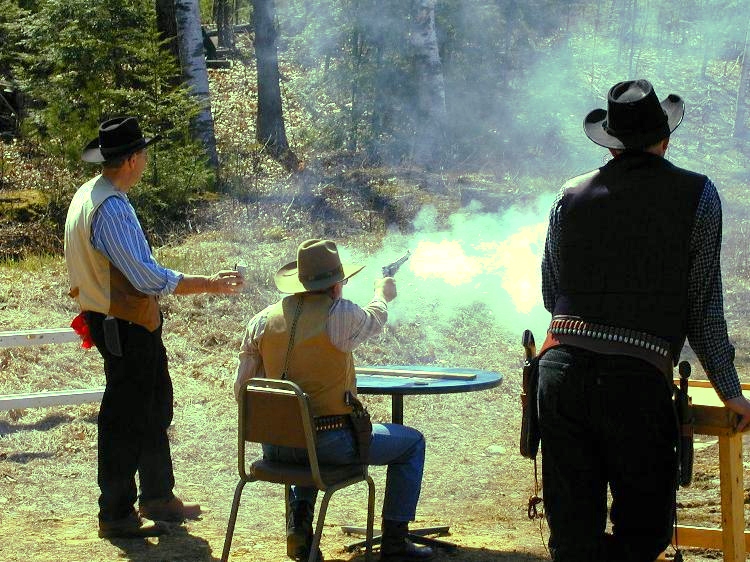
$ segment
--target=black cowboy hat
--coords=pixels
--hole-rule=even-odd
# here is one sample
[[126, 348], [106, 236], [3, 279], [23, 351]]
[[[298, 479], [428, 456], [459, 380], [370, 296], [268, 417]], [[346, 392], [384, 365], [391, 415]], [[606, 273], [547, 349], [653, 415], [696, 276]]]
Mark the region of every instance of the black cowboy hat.
[[613, 149], [642, 148], [650, 146], [669, 136], [680, 124], [684, 115], [684, 101], [679, 95], [671, 94], [660, 103], [652, 86], [647, 80], [633, 80], [616, 83], [608, 92], [608, 110], [596, 109], [590, 112], [584, 120], [584, 133], [596, 144]]
[[136, 118], [129, 115], [129, 117], [119, 117], [108, 120], [101, 123], [98, 137], [89, 142], [82, 153], [82, 160], [87, 162], [98, 163], [114, 160], [124, 157], [139, 151], [162, 138], [159, 134], [152, 138], [144, 137]]
[[311, 291], [324, 290], [354, 275], [362, 270], [364, 266], [341, 263], [336, 244], [332, 240], [309, 239], [299, 244], [296, 261], [288, 263], [279, 270], [274, 277], [274, 281], [278, 289], [283, 293], [298, 293]]

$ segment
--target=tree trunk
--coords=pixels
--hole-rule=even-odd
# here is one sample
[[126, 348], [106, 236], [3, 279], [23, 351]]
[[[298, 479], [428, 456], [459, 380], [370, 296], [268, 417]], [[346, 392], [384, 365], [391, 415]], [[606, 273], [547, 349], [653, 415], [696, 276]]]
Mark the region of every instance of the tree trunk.
[[446, 120], [445, 87], [435, 28], [435, 0], [414, 0], [414, 21], [410, 42], [414, 50], [415, 73], [417, 82], [417, 110], [418, 118], [414, 152], [415, 164], [431, 167], [441, 158], [444, 145], [444, 129]]
[[360, 34], [358, 26], [354, 26], [350, 40], [351, 44], [351, 54], [353, 71], [351, 93], [351, 119], [350, 124], [351, 128], [348, 143], [348, 150], [352, 152], [356, 151], [358, 142], [358, 132], [360, 115], [359, 104], [360, 103], [359, 96], [360, 67], [362, 59], [361, 55]]
[[750, 103], [750, 26], [746, 33], [741, 69], [740, 80], [738, 88], [735, 120], [734, 124], [733, 137], [739, 139], [746, 139], [748, 130], [747, 123], [748, 104]]
[[278, 58], [276, 41], [277, 31], [274, 24], [275, 18], [275, 0], [253, 0], [253, 15], [255, 30], [255, 51], [257, 70], [258, 106], [256, 121], [256, 138], [274, 158], [278, 159], [288, 170], [298, 169], [299, 164], [296, 155], [290, 150], [286, 136], [279, 80]]
[[232, 17], [232, 7], [229, 0], [214, 0], [214, 11], [213, 15], [217, 25], [218, 47], [231, 48], [234, 43]]
[[198, 0], [174, 0], [180, 60], [184, 81], [189, 86], [191, 94], [198, 102], [201, 108], [199, 114], [193, 119], [192, 126], [193, 137], [200, 141], [204, 146], [210, 165], [214, 168], [218, 168], [218, 159], [212, 114], [211, 110], [208, 77], [205, 61], [198, 4]]
[[179, 60], [179, 50], [177, 42], [177, 29], [175, 11], [175, 4], [174, 0], [156, 0], [157, 27], [162, 39], [167, 41], [163, 47], [173, 55], [175, 60]]

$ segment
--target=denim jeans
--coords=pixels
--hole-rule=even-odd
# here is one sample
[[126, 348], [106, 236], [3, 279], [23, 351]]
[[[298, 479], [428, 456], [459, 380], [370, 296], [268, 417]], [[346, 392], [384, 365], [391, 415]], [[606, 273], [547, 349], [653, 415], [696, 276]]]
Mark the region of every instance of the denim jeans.
[[[382, 514], [383, 519], [406, 522], [414, 520], [420, 492], [425, 455], [425, 441], [423, 435], [415, 429], [402, 425], [390, 424], [373, 424], [372, 437], [369, 454], [369, 465], [387, 465], [386, 486]], [[318, 433], [317, 453], [320, 464], [340, 465], [357, 463], [357, 449], [353, 434], [349, 428]], [[264, 457], [272, 460], [304, 464], [308, 462], [306, 450], [263, 445]], [[301, 501], [314, 506], [318, 489], [293, 486], [290, 495], [290, 508], [295, 509]]]
[[[542, 445], [543, 495], [550, 532], [549, 545], [554, 561], [601, 561], [653, 562], [669, 543], [672, 533], [677, 472], [677, 424], [671, 400], [671, 388], [664, 375], [646, 362], [630, 357], [597, 354], [576, 348], [564, 346], [547, 351], [540, 361], [538, 400]], [[607, 485], [612, 495], [611, 514], [612, 534], [605, 534], [607, 511]]]

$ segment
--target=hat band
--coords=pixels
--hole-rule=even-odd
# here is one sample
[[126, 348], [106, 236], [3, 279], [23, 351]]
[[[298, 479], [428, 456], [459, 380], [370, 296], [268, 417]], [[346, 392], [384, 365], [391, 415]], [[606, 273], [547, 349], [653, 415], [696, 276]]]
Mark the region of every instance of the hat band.
[[669, 136], [671, 132], [668, 121], [649, 131], [625, 130], [616, 130], [607, 126], [606, 120], [602, 125], [605, 132], [623, 142], [623, 144], [634, 146], [647, 146]]
[[309, 282], [314, 282], [319, 281], [328, 280], [337, 276], [343, 277], [343, 268], [340, 264], [336, 269], [331, 271], [319, 273], [312, 275], [306, 275], [304, 276], [300, 274], [299, 277], [300, 281]]
[[133, 150], [146, 145], [146, 142], [144, 138], [139, 138], [125, 145], [112, 147], [107, 147], [101, 146], [100, 150], [103, 156], [107, 157], [126, 153]]

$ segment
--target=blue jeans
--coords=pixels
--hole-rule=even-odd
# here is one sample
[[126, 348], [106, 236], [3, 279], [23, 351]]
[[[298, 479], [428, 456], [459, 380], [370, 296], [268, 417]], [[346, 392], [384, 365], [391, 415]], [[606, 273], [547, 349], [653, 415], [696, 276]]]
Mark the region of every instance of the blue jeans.
[[[538, 400], [541, 435], [544, 502], [550, 532], [549, 545], [554, 561], [595, 561], [652, 562], [669, 543], [672, 533], [677, 472], [677, 424], [671, 400], [671, 389], [664, 375], [644, 361], [628, 357], [597, 354], [576, 348], [564, 346], [547, 351], [540, 360]], [[608, 484], [612, 495], [611, 513], [612, 535], [605, 535]]]
[[[386, 424], [373, 424], [372, 437], [369, 454], [369, 465], [387, 465], [386, 486], [382, 514], [383, 519], [406, 522], [414, 520], [421, 487], [425, 453], [425, 439], [419, 431], [410, 427], [391, 423]], [[353, 433], [348, 429], [319, 432], [317, 453], [320, 464], [342, 465], [358, 463], [357, 449]], [[304, 464], [308, 463], [306, 450], [263, 445], [264, 456], [271, 460]], [[314, 507], [318, 490], [313, 488], [293, 486], [290, 495], [290, 508], [295, 509], [302, 501]]]

